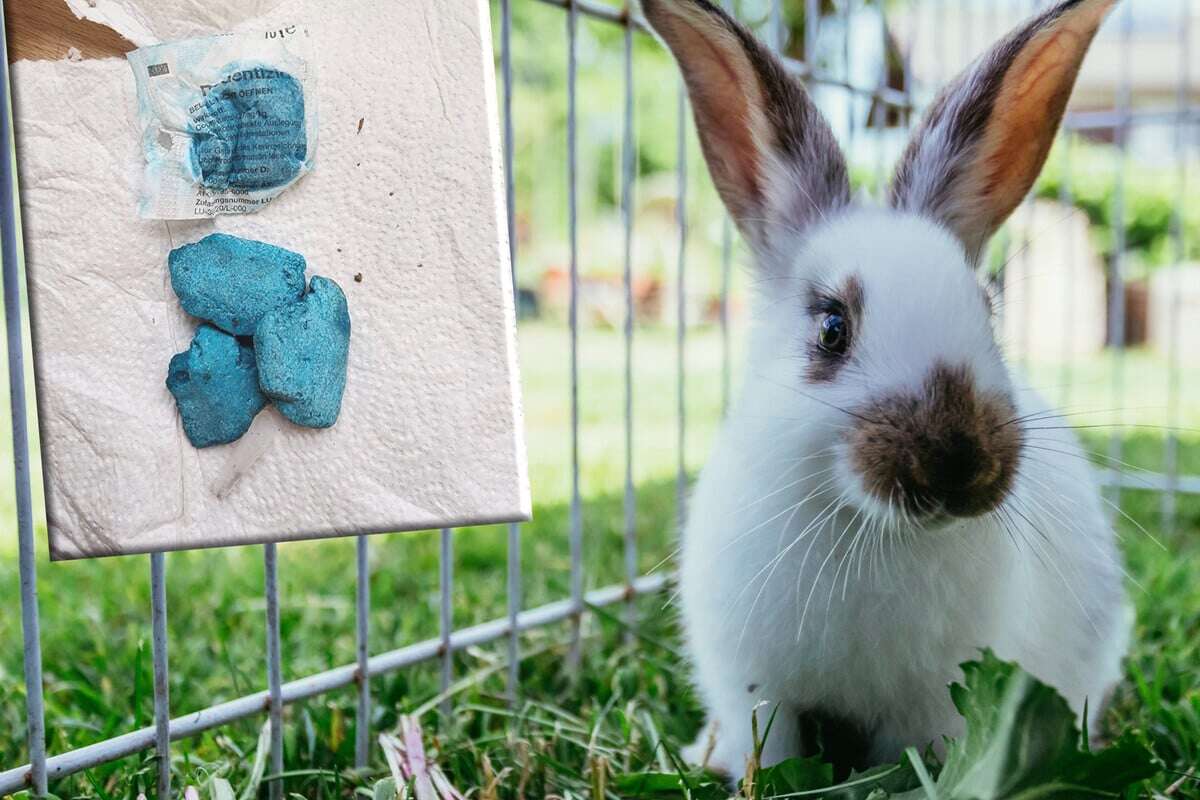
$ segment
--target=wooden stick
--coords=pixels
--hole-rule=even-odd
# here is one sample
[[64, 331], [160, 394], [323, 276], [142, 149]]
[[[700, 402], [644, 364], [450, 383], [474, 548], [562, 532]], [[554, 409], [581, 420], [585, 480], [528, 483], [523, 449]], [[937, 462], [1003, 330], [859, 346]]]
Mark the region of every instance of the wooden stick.
[[10, 62], [22, 59], [45, 60], [57, 60], [66, 57], [69, 48], [76, 47], [84, 58], [119, 57], [134, 49], [134, 45], [109, 28], [89, 21], [77, 19], [63, 0], [22, 0], [6, 7], [8, 47], [8, 55]]

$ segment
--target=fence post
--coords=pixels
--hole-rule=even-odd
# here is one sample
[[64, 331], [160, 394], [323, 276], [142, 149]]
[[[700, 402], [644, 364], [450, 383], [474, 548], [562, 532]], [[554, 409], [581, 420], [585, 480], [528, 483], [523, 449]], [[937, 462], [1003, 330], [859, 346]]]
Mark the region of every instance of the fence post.
[[19, 229], [16, 217], [17, 181], [14, 172], [13, 140], [7, 47], [2, 25], [5, 19], [3, 0], [0, 0], [0, 149], [0, 259], [2, 263], [10, 398], [19, 561], [28, 744], [30, 757], [30, 783], [35, 796], [46, 795], [47, 787], [43, 684], [31, 491], [22, 321]]
[[[520, 294], [517, 279], [517, 259], [518, 247], [515, 220], [515, 199], [513, 105], [513, 86], [511, 41], [512, 17], [511, 0], [501, 0], [501, 70], [503, 87], [504, 167], [506, 198], [506, 217], [514, 302], [514, 316], [520, 318]], [[510, 703], [515, 704], [519, 686], [519, 643], [518, 616], [522, 605], [520, 559], [520, 524], [512, 523], [508, 526], [507, 549], [507, 605], [509, 628], [507, 646], [508, 656], [507, 694]]]
[[[1124, 396], [1124, 363], [1126, 315], [1124, 262], [1126, 242], [1126, 178], [1132, 83], [1132, 4], [1125, 4], [1120, 10], [1120, 48], [1117, 99], [1118, 118], [1114, 132], [1118, 149], [1112, 214], [1113, 250], [1109, 273], [1109, 295], [1108, 346], [1113, 349], [1112, 392], [1113, 405], [1118, 411], [1119, 422], [1124, 422], [1120, 411]], [[1107, 454], [1112, 500], [1116, 511], [1121, 506], [1123, 477], [1122, 464], [1124, 432], [1119, 425], [1112, 428]]]
[[[453, 542], [451, 528], [442, 528], [440, 534], [440, 580], [439, 584], [440, 600], [440, 630], [441, 648], [440, 657], [441, 661], [440, 690], [444, 694], [449, 690], [453, 676], [453, 653], [451, 647], [451, 636], [453, 629]], [[448, 723], [452, 709], [449, 698], [445, 697], [439, 706], [445, 723]]]
[[677, 459], [676, 482], [676, 511], [678, 532], [682, 536], [685, 525], [687, 481], [686, 466], [686, 324], [687, 320], [686, 299], [686, 268], [688, 227], [687, 210], [687, 132], [688, 110], [687, 88], [681, 74], [678, 85], [677, 126], [677, 187], [676, 220], [678, 231], [677, 278], [677, 334], [676, 338], [677, 356]]
[[570, 587], [572, 606], [572, 641], [568, 661], [573, 668], [579, 666], [581, 655], [581, 633], [583, 605], [582, 546], [582, 502], [580, 489], [579, 406], [579, 357], [578, 304], [579, 282], [578, 244], [577, 91], [578, 52], [577, 47], [578, 8], [576, 0], [567, 0], [568, 81], [567, 86], [568, 221], [570, 257], [569, 329], [570, 333], [571, 475], [570, 531]]
[[277, 547], [275, 543], [267, 543], [264, 547], [264, 575], [266, 610], [266, 641], [268, 692], [268, 705], [270, 736], [270, 770], [273, 776], [269, 783], [269, 800], [281, 800], [283, 787], [281, 775], [283, 768], [282, 693], [281, 684], [280, 629], [277, 577]]
[[369, 633], [370, 593], [369, 551], [368, 538], [364, 535], [359, 535], [356, 540], [356, 623], [357, 687], [358, 691], [356, 716], [355, 765], [357, 769], [365, 769], [369, 763], [370, 719]]
[[632, 627], [636, 624], [636, 610], [632, 593], [633, 583], [638, 574], [638, 561], [636, 519], [636, 493], [633, 474], [634, 454], [633, 391], [633, 344], [635, 317], [635, 304], [633, 286], [633, 248], [634, 190], [638, 160], [634, 132], [635, 92], [633, 58], [633, 41], [634, 25], [631, 6], [627, 1], [623, 35], [623, 58], [624, 100], [621, 149], [622, 157], [621, 203], [623, 236], [623, 282], [625, 309], [623, 332], [624, 358], [624, 433], [625, 437], [624, 496], [623, 502], [626, 582], [630, 595], [626, 611], [626, 641], [632, 641]]
[[1176, 525], [1176, 496], [1178, 489], [1178, 440], [1176, 429], [1180, 420], [1179, 410], [1181, 386], [1180, 365], [1180, 345], [1182, 314], [1182, 269], [1188, 255], [1184, 229], [1185, 209], [1188, 198], [1187, 120], [1190, 99], [1191, 23], [1191, 6], [1195, 0], [1181, 0], [1180, 7], [1179, 42], [1180, 53], [1177, 101], [1178, 117], [1175, 123], [1175, 144], [1178, 175], [1177, 197], [1171, 220], [1171, 231], [1175, 260], [1171, 282], [1167, 329], [1167, 426], [1163, 456], [1167, 485], [1161, 497], [1160, 511], [1166, 532], [1173, 532]]
[[169, 688], [169, 672], [167, 626], [166, 569], [165, 556], [162, 552], [150, 554], [151, 579], [152, 633], [153, 683], [154, 696], [155, 744], [157, 763], [157, 791], [159, 800], [168, 800], [171, 794], [170, 717]]

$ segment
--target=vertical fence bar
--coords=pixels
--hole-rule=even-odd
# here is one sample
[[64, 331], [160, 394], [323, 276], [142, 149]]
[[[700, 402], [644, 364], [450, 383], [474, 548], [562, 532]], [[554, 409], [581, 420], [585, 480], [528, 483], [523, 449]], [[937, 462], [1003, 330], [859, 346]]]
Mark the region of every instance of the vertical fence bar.
[[508, 635], [507, 640], [508, 670], [506, 691], [509, 702], [515, 704], [519, 695], [519, 679], [520, 663], [518, 618], [522, 605], [521, 578], [521, 527], [513, 522], [508, 527], [507, 552], [507, 589]]
[[[273, 776], [279, 776], [283, 771], [283, 746], [280, 635], [277, 570], [277, 547], [275, 543], [264, 544], [264, 578], [266, 610], [266, 639], [268, 694], [268, 708], [270, 732], [270, 770]], [[282, 777], [273, 777], [268, 783], [270, 800], [281, 800], [283, 793]]]
[[[439, 583], [440, 605], [440, 691], [445, 694], [451, 685], [453, 677], [453, 653], [451, 649], [451, 635], [453, 628], [452, 588], [453, 584], [453, 548], [452, 531], [448, 528], [442, 528], [440, 532], [440, 579]], [[452, 710], [450, 701], [448, 696], [441, 701], [440, 708], [444, 719], [448, 721]]]
[[638, 575], [638, 558], [636, 528], [636, 497], [633, 472], [634, 425], [633, 420], [633, 343], [635, 312], [633, 285], [633, 247], [634, 187], [637, 159], [634, 132], [635, 91], [633, 63], [633, 35], [632, 8], [627, 5], [624, 21], [623, 43], [624, 95], [624, 114], [622, 130], [622, 172], [621, 199], [623, 234], [623, 286], [625, 295], [624, 346], [624, 433], [625, 437], [624, 510], [625, 575], [629, 601], [626, 609], [628, 629], [626, 636], [628, 642], [632, 637], [632, 627], [636, 622], [636, 610], [633, 593], [633, 584]]
[[[1020, 264], [1020, 319], [1015, 321], [1019, 328], [1017, 339], [1018, 362], [1024, 371], [1028, 372], [1031, 355], [1031, 308], [1033, 296], [1033, 277], [1031, 270], [1032, 227], [1035, 223], [1035, 215], [1033, 201], [1033, 189], [1022, 201], [1018, 212], [1022, 217], [1020, 242], [1010, 242], [1010, 248], [1014, 243], [1018, 249], [1016, 253], [1006, 257], [1005, 262], [1015, 255]], [[1007, 284], [1006, 275], [1008, 271], [1008, 263], [1003, 263], [997, 277], [1003, 283]], [[1005, 295], [1009, 288], [1016, 289], [1016, 286], [1006, 286]], [[1005, 310], [1010, 311], [1011, 307], [1006, 305]]]
[[686, 334], [687, 316], [686, 299], [687, 199], [687, 90], [681, 78], [679, 83], [677, 117], [678, 130], [677, 147], [678, 158], [677, 169], [677, 192], [676, 213], [678, 230], [677, 291], [677, 444], [678, 456], [676, 480], [676, 510], [678, 527], [681, 535], [685, 525], [687, 481], [686, 466]]
[[[17, 523], [28, 743], [31, 769], [30, 780], [34, 796], [47, 794], [46, 755], [42, 666], [31, 492], [21, 301], [18, 229], [15, 211], [17, 200], [17, 181], [14, 173], [13, 140], [7, 50], [4, 31], [0, 29], [0, 184], [0, 254], [3, 279]], [[4, 19], [4, 4], [0, 1], [0, 24]]]
[[809, 76], [814, 75], [817, 71], [817, 49], [820, 18], [820, 0], [805, 0], [805, 27], [804, 60]]
[[[513, 81], [511, 43], [512, 37], [512, 17], [511, 0], [501, 0], [501, 67], [503, 90], [504, 160], [506, 200], [506, 217], [515, 312], [519, 319], [520, 295], [517, 277], [517, 233], [515, 223], [514, 129], [513, 120]], [[507, 606], [509, 620], [507, 693], [510, 703], [515, 704], [518, 695], [519, 679], [519, 636], [517, 620], [522, 604], [520, 558], [520, 524], [512, 523], [508, 526], [507, 549]]]
[[522, 605], [521, 578], [521, 528], [517, 523], [513, 523], [508, 526], [507, 550], [507, 599], [508, 621], [507, 651], [508, 657], [508, 670], [506, 691], [509, 702], [515, 705], [519, 695], [519, 679], [520, 663], [518, 618]]
[[578, 260], [577, 133], [577, 41], [578, 11], [575, 0], [568, 0], [567, 19], [568, 61], [567, 101], [568, 215], [570, 278], [569, 306], [571, 406], [571, 493], [570, 520], [570, 586], [572, 606], [572, 640], [569, 658], [570, 664], [576, 667], [580, 664], [583, 600], [582, 551], [582, 501], [580, 492], [578, 310], [579, 269]]
[[948, 76], [952, 76], [971, 62], [975, 51], [974, 42], [974, 32], [968, 8], [957, 0], [947, 0], [948, 4], [953, 8], [958, 16], [958, 26], [960, 47], [959, 51], [958, 62], [954, 64], [946, 71]]
[[842, 76], [846, 87], [845, 94], [847, 101], [847, 138], [845, 147], [848, 158], [852, 164], [855, 158], [855, 140], [858, 96], [850, 87], [854, 84], [851, 68], [851, 31], [855, 8], [855, 0], [844, 0], [842, 15], [843, 34], [842, 41]]
[[[732, 348], [730, 322], [730, 297], [732, 277], [733, 227], [728, 214], [724, 214], [722, 220], [721, 243], [721, 276], [719, 310], [719, 321], [722, 349], [721, 376], [721, 407], [723, 415], [727, 415], [731, 401], [732, 383]], [[722, 7], [732, 15], [734, 11], [731, 0], [722, 0]]]
[[948, 0], [933, 0], [934, 10], [934, 39], [935, 53], [933, 61], [935, 65], [931, 81], [936, 91], [940, 89], [945, 76], [948, 64], [949, 50], [947, 43], [948, 16], [946, 6]]
[[356, 769], [365, 769], [369, 762], [370, 722], [370, 682], [368, 666], [369, 654], [370, 575], [369, 566], [369, 545], [366, 535], [359, 535], [356, 540], [356, 616], [357, 695], [355, 756]]
[[785, 33], [782, 13], [781, 0], [772, 0], [770, 8], [770, 17], [769, 21], [770, 31], [770, 46], [776, 51], [782, 53], [785, 43]]
[[[1108, 339], [1113, 352], [1112, 363], [1112, 405], [1120, 416], [1119, 422], [1125, 422], [1121, 411], [1124, 397], [1124, 361], [1126, 313], [1124, 270], [1126, 239], [1126, 182], [1132, 82], [1132, 4], [1124, 4], [1121, 10], [1121, 39], [1117, 99], [1118, 123], [1114, 130], [1118, 145], [1113, 207], [1113, 251], [1110, 265]], [[1119, 425], [1112, 429], [1108, 447], [1108, 459], [1112, 502], [1119, 506], [1122, 495], [1119, 482], [1124, 433]]]
[[1175, 123], [1175, 158], [1177, 162], [1177, 197], [1171, 220], [1171, 231], [1175, 260], [1172, 270], [1167, 328], [1167, 391], [1166, 432], [1163, 457], [1167, 485], [1160, 499], [1160, 509], [1165, 530], [1172, 533], [1175, 529], [1178, 480], [1178, 441], [1176, 430], [1180, 420], [1180, 397], [1181, 391], [1180, 338], [1182, 334], [1182, 269], [1187, 257], [1187, 250], [1184, 232], [1184, 218], [1188, 197], [1187, 118], [1190, 97], [1191, 7], [1195, 0], [1180, 0], [1179, 42], [1180, 56], [1177, 102], [1179, 115]]
[[721, 379], [721, 407], [723, 415], [727, 415], [730, 406], [732, 387], [732, 347], [730, 321], [730, 297], [732, 278], [732, 264], [733, 232], [731, 222], [727, 214], [722, 221], [721, 246], [721, 277], [719, 311], [719, 320], [722, 348]]
[[506, 205], [506, 219], [514, 304], [514, 310], [519, 319], [519, 288], [517, 278], [517, 233], [515, 223], [514, 131], [513, 104], [514, 83], [512, 61], [512, 0], [501, 0], [501, 77], [503, 89], [502, 117], [503, 121], [503, 147]]
[[885, 152], [887, 128], [892, 107], [882, 99], [882, 92], [889, 88], [890, 68], [889, 58], [890, 52], [890, 36], [886, 3], [879, 3], [879, 12], [881, 24], [880, 41], [882, 57], [876, 81], [878, 91], [871, 100], [868, 127], [874, 127], [875, 149], [875, 175], [876, 183], [873, 194], [875, 198], [881, 201], [885, 194], [886, 178]]
[[[1031, 187], [1014, 216], [1020, 213], [1022, 220], [1022, 233], [1020, 242], [1009, 242], [1010, 247], [1014, 244], [1019, 248], [1015, 254], [1006, 254], [998, 278], [1002, 284], [1007, 284], [1006, 275], [1010, 260], [1015, 257], [1020, 263], [1020, 318], [1014, 321], [1019, 327], [1016, 343], [1020, 366], [1028, 377], [1031, 358], [1031, 313], [1033, 297], [1033, 268], [1031, 249], [1035, 233], [1032, 229], [1035, 222], [1034, 197], [1035, 188]], [[1027, 3], [1022, 0], [1017, 7], [1018, 15], [1031, 16], [1040, 10], [1043, 3], [1039, 0], [1031, 0]], [[991, 14], [991, 25], [984, 40], [986, 42], [997, 37], [1000, 32], [995, 29], [996, 15]], [[1007, 302], [1004, 307], [1005, 312], [1010, 311]]]
[[[1072, 226], [1069, 230], [1066, 246], [1062, 302], [1064, 330], [1059, 399], [1060, 407], [1066, 409], [1071, 398], [1073, 370], [1073, 360], [1075, 353], [1075, 314], [1074, 287], [1078, 260]], [[1060, 138], [1062, 150], [1062, 169], [1059, 190], [1059, 204], [1070, 209], [1073, 216], [1072, 179], [1074, 138], [1072, 133], [1065, 131]]]
[[924, 0], [911, 0], [907, 20], [907, 32], [908, 46], [902, 57], [905, 108], [901, 111], [901, 124], [906, 132], [911, 129], [916, 101], [915, 91], [916, 81], [913, 65], [913, 55], [920, 40], [920, 22], [925, 6]]
[[168, 800], [171, 792], [169, 671], [167, 628], [166, 567], [164, 553], [152, 553], [150, 557], [151, 577], [152, 635], [155, 742], [157, 762], [157, 795], [160, 800]]

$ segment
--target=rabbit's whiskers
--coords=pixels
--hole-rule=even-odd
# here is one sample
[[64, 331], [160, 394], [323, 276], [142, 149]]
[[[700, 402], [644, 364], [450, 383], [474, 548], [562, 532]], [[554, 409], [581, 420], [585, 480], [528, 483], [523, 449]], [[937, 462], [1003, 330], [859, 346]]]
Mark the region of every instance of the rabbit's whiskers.
[[[820, 564], [812, 581], [810, 590], [800, 617], [796, 640], [798, 644], [801, 639], [810, 604], [825, 568], [838, 549], [841, 543], [845, 538], [851, 527], [862, 512], [860, 507], [854, 513]], [[799, 574], [804, 575], [803, 563]]]
[[[750, 607], [747, 611], [735, 649], [735, 653], [739, 652], [747, 630], [757, 605], [779, 566], [788, 553], [814, 530], [823, 527], [826, 520], [834, 517], [845, 504], [845, 497], [843, 493], [830, 502], [792, 541], [787, 547], [782, 549], [756, 573], [744, 585], [730, 605], [727, 614], [732, 612], [745, 594], [766, 571], [767, 573]], [[784, 530], [788, 529], [802, 503], [796, 503], [783, 527]], [[827, 511], [832, 507], [833, 511]]]
[[1050, 486], [1045, 481], [1040, 481], [1030, 487], [1031, 491], [1028, 498], [1031, 503], [1037, 505], [1051, 521], [1062, 526], [1073, 535], [1086, 538], [1092, 545], [1093, 550], [1109, 564], [1119, 570], [1127, 580], [1144, 592], [1144, 587], [1124, 568], [1119, 559], [1114, 558], [1113, 554], [1104, 552], [1067, 513], [1070, 510], [1055, 506], [1056, 498]]

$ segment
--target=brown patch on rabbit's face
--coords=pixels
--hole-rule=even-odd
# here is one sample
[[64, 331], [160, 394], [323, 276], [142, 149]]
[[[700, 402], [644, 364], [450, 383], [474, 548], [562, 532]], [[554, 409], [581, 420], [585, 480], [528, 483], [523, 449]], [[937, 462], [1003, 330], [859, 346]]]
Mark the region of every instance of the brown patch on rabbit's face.
[[861, 478], [866, 491], [884, 503], [894, 502], [907, 512], [921, 516], [945, 514], [956, 517], [974, 517], [999, 507], [1012, 487], [1019, 461], [1022, 441], [1019, 425], [1006, 424], [1016, 415], [1011, 400], [1002, 394], [977, 391], [968, 368], [936, 363], [919, 391], [883, 397], [858, 410], [861, 415], [848, 435], [852, 468]]

